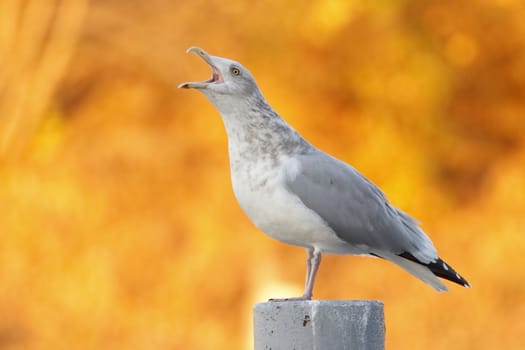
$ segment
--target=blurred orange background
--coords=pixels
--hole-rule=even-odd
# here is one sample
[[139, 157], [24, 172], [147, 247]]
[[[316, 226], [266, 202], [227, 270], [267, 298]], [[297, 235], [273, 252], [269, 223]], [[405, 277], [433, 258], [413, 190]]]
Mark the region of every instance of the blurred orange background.
[[208, 79], [211, 70], [197, 57], [184, 54], [187, 47], [197, 45], [216, 55], [238, 60], [251, 70], [268, 100], [277, 111], [313, 144], [358, 168], [385, 191], [393, 203], [422, 221], [442, 256], [473, 284], [470, 290], [449, 284], [450, 292], [439, 294], [395, 266], [379, 260], [347, 256], [324, 257], [314, 292], [317, 299], [380, 299], [386, 304], [387, 349], [522, 349], [525, 341], [525, 118], [525, 2], [516, 0], [397, 0], [233, 1], [1, 0], [0, 9], [0, 349], [251, 349], [251, 305], [271, 298], [301, 294], [305, 270], [305, 251], [269, 239], [251, 224], [236, 203], [230, 185], [226, 137], [219, 115], [201, 93], [176, 89], [178, 82]]

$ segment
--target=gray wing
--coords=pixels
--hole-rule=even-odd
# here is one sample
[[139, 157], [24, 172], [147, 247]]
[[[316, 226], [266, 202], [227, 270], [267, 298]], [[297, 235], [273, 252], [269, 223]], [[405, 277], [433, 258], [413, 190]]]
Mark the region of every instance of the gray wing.
[[422, 261], [431, 261], [437, 257], [436, 251], [431, 241], [419, 228], [416, 221], [406, 214], [389, 204], [383, 192], [352, 167], [322, 152], [316, 150], [308, 154], [296, 157], [300, 164], [298, 174], [288, 179], [286, 185], [291, 192], [299, 197], [306, 206], [317, 213], [335, 232], [341, 239], [353, 245], [366, 245], [375, 251], [384, 251], [399, 254], [407, 251]]

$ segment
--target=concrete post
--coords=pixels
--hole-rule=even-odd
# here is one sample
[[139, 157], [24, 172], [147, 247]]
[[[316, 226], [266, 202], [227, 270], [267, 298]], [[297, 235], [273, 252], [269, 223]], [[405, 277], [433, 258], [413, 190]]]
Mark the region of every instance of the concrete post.
[[269, 302], [256, 304], [254, 308], [254, 350], [384, 350], [384, 341], [385, 329], [383, 303], [379, 301], [358, 300], [354, 301], [330, 301], [315, 300], [307, 301]]

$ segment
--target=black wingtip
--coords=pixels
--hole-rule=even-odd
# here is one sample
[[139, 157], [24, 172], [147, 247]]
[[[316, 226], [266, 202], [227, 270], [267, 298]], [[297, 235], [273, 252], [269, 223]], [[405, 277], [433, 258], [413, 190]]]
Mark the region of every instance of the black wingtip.
[[437, 276], [448, 280], [463, 286], [464, 287], [469, 288], [471, 287], [468, 281], [459, 274], [453, 268], [440, 258], [430, 263], [426, 266]]
[[472, 288], [469, 282], [455, 271], [454, 269], [439, 257], [435, 261], [428, 263], [423, 263], [417, 259], [411, 254], [406, 252], [398, 255], [402, 257], [425, 266], [429, 268], [432, 273], [438, 277], [445, 279], [460, 285], [466, 288]]

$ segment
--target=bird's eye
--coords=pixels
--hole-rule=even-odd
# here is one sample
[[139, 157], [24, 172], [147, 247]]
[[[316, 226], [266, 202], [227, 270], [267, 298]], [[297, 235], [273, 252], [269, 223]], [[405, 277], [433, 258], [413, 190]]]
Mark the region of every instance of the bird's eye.
[[232, 66], [231, 71], [232, 75], [237, 76], [241, 75], [239, 74], [241, 73], [239, 68], [233, 67]]

